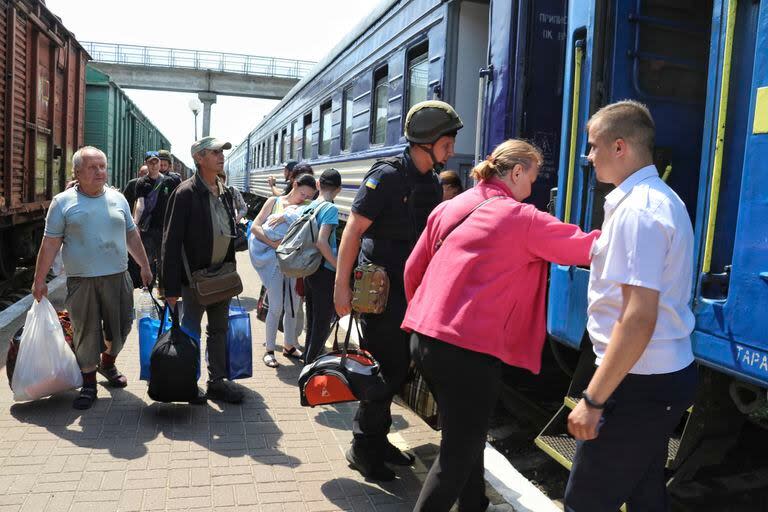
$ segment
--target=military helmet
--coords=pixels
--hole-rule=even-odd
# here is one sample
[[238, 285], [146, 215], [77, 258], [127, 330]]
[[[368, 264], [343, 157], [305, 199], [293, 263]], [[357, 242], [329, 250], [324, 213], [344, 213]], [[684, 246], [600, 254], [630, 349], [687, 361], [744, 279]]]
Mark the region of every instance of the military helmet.
[[418, 103], [409, 110], [405, 123], [405, 138], [410, 142], [416, 144], [433, 144], [442, 136], [454, 133], [463, 127], [462, 121], [452, 106], [442, 101], [431, 100]]

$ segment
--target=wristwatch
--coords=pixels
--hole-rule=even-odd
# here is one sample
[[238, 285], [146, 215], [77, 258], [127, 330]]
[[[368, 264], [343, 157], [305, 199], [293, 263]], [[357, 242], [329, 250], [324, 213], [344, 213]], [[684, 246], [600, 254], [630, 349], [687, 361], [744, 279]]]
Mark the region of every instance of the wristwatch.
[[595, 402], [589, 395], [585, 389], [581, 394], [581, 397], [584, 401], [588, 407], [595, 409], [601, 410], [605, 408], [606, 404], [602, 403]]

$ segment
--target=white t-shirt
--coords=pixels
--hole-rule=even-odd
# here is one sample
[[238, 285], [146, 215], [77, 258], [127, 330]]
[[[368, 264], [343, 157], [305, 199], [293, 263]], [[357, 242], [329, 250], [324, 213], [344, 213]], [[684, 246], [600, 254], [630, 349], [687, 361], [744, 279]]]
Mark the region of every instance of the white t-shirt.
[[651, 165], [638, 170], [606, 196], [604, 221], [601, 236], [594, 244], [588, 295], [588, 320], [587, 327], [599, 365], [603, 358], [622, 307], [621, 285], [626, 284], [660, 291], [658, 318], [650, 343], [630, 372], [636, 374], [658, 374], [674, 372], [687, 367], [693, 360], [690, 336], [695, 324], [695, 319], [689, 305], [692, 287], [693, 233], [691, 222], [683, 202], [659, 177], [655, 166]]

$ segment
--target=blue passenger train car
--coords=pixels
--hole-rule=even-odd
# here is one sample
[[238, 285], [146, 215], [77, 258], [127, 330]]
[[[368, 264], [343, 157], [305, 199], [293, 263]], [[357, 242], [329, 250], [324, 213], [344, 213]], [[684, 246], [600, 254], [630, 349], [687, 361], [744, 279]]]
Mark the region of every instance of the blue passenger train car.
[[[768, 242], [762, 222], [768, 213], [760, 162], [768, 160], [768, 4], [752, 0], [495, 0], [480, 1], [386, 0], [301, 81], [227, 158], [230, 183], [256, 195], [268, 198], [267, 178], [274, 175], [281, 183], [283, 162], [292, 159], [307, 161], [318, 173], [331, 166], [341, 170], [345, 189], [337, 201], [344, 217], [365, 172], [377, 158], [398, 154], [406, 146], [402, 125], [410, 105], [433, 97], [453, 103], [465, 123], [456, 143], [456, 157], [448, 164], [466, 180], [472, 164], [510, 136], [530, 139], [544, 150], [545, 162], [530, 200], [540, 208], [555, 207], [557, 215], [586, 229], [600, 228], [608, 186], [597, 182], [587, 159], [586, 120], [604, 104], [632, 97], [648, 105], [657, 123], [656, 165], [687, 206], [695, 228], [697, 256], [691, 267], [696, 283], [693, 301], [697, 322], [692, 343], [702, 371], [699, 397], [669, 447], [670, 486], [680, 497], [699, 495], [712, 504], [727, 494], [708, 495], [700, 482], [709, 482], [712, 489], [735, 488], [765, 494], [765, 480], [768, 445], [764, 443], [768, 378], [768, 292]], [[593, 355], [585, 332], [588, 268], [554, 266], [551, 270], [547, 327], [556, 360], [567, 369], [572, 362], [573, 377], [562, 408], [535, 442], [568, 468], [576, 445], [565, 431], [565, 418], [593, 372]], [[728, 506], [731, 511], [737, 500], [729, 496]]]
[[401, 153], [406, 144], [403, 134], [403, 122], [409, 106], [429, 98], [438, 98], [453, 102], [468, 127], [457, 137], [456, 156], [449, 166], [466, 173], [471, 166], [475, 150], [474, 126], [477, 116], [477, 71], [486, 65], [489, 2], [456, 2], [449, 4], [435, 0], [384, 1], [304, 78], [248, 136], [227, 160], [232, 183], [239, 183], [244, 190], [265, 197], [269, 195], [267, 176], [275, 176], [281, 183], [283, 162], [292, 159], [309, 162], [318, 174], [327, 167], [335, 167], [342, 173], [344, 190], [337, 200], [343, 216], [348, 212], [355, 193], [364, 175], [376, 159]]
[[[695, 228], [696, 248], [691, 270], [695, 283], [692, 303], [697, 320], [692, 343], [702, 379], [696, 401], [669, 447], [670, 488], [676, 496], [699, 500], [716, 510], [764, 510], [768, 503], [765, 480], [758, 477], [768, 469], [766, 389], [768, 384], [768, 241], [765, 228], [768, 212], [764, 169], [768, 154], [768, 4], [749, 0], [570, 0], [568, 15], [557, 206], [557, 215], [586, 229], [599, 228], [602, 222], [603, 200], [609, 188], [595, 180], [595, 173], [587, 161], [586, 120], [602, 105], [630, 97], [647, 104], [656, 120], [657, 134], [655, 162], [669, 184], [685, 202]], [[535, 441], [568, 468], [576, 445], [565, 431], [565, 417], [592, 375], [594, 357], [585, 333], [588, 269], [553, 265], [551, 272], [547, 330], [560, 344], [582, 352], [564, 407]], [[740, 509], [737, 504], [747, 498], [750, 504]]]

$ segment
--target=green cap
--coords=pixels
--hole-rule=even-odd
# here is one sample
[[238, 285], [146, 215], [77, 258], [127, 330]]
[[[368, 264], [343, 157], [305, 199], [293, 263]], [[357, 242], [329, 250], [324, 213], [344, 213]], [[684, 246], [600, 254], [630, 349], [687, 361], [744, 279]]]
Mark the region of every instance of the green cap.
[[442, 136], [454, 134], [463, 127], [462, 121], [452, 106], [442, 101], [431, 100], [418, 103], [411, 108], [406, 116], [404, 135], [409, 142], [416, 144], [433, 144]]
[[164, 160], [170, 162], [172, 162], [172, 157], [171, 153], [167, 150], [162, 149], [157, 152], [159, 154], [157, 155], [160, 160]]
[[229, 143], [211, 136], [207, 136], [193, 143], [191, 147], [191, 155], [193, 156], [199, 152], [205, 150], [231, 149], [232, 145]]

